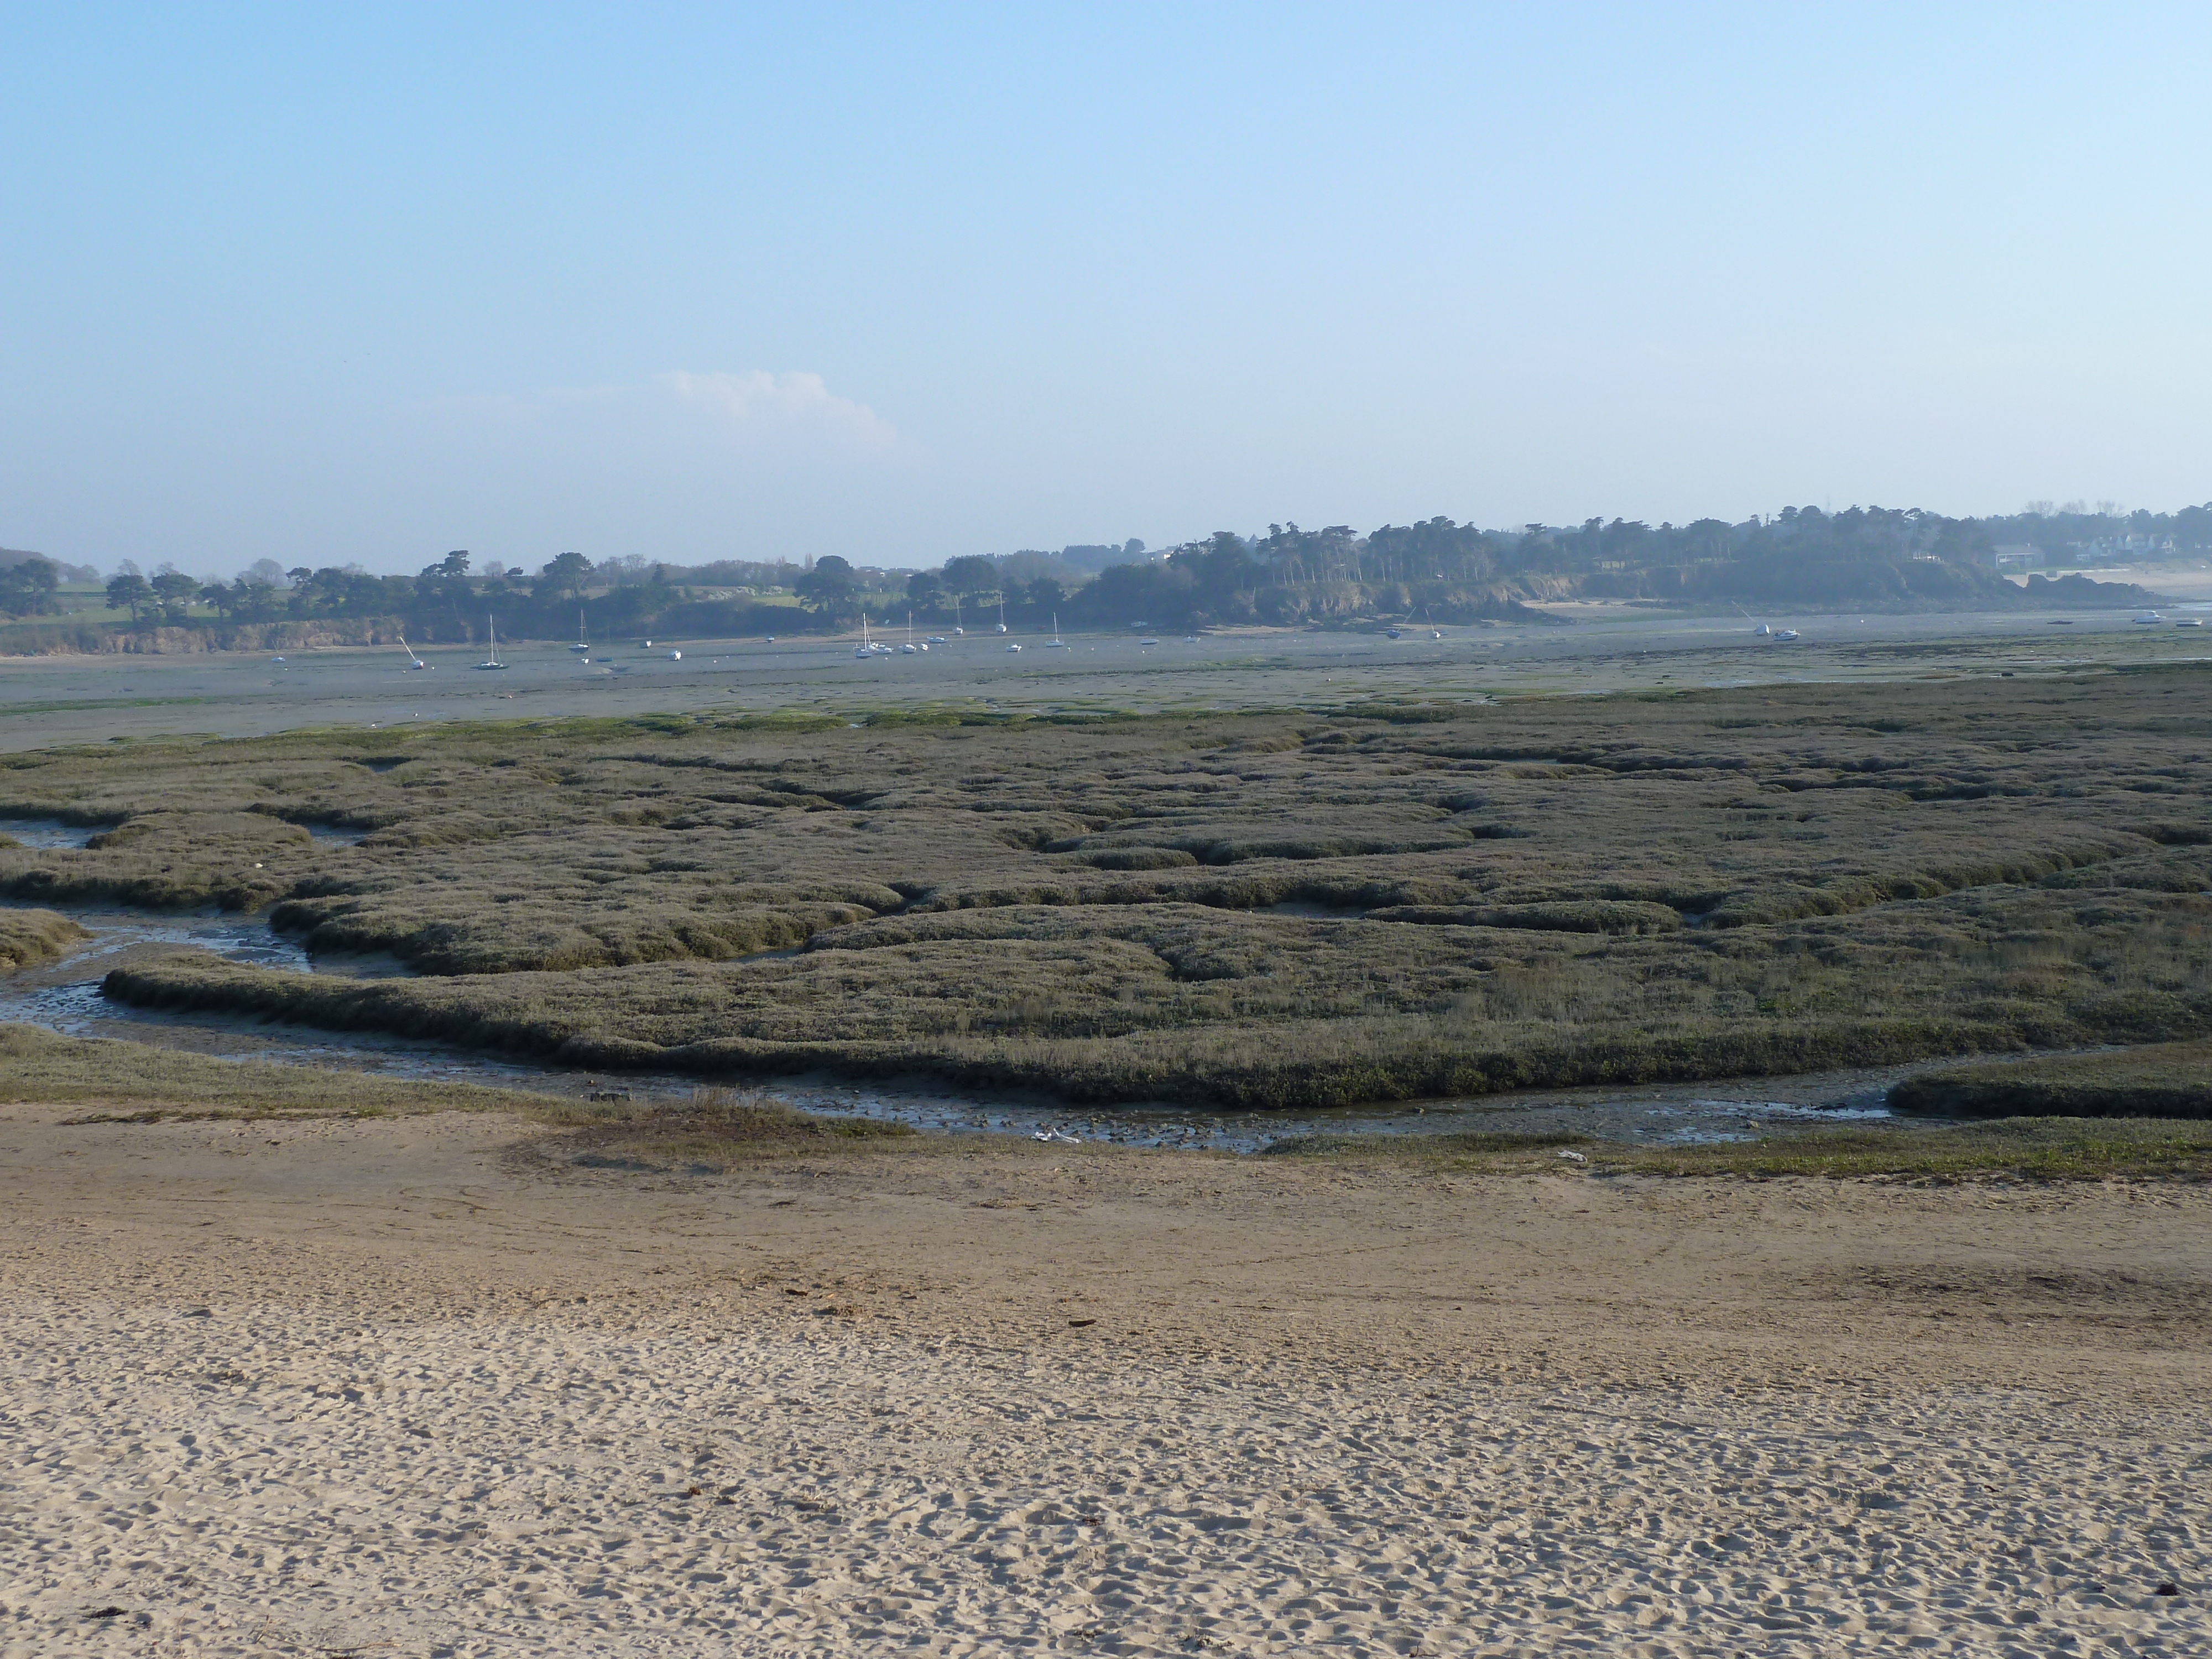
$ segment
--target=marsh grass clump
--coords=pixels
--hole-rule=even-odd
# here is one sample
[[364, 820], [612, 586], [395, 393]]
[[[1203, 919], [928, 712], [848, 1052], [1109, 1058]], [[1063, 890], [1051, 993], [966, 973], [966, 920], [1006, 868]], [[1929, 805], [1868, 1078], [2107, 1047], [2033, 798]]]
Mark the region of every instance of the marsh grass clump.
[[310, 831], [299, 825], [251, 811], [179, 810], [152, 800], [134, 800], [114, 826], [93, 835], [84, 848], [0, 849], [0, 891], [14, 898], [55, 903], [117, 903], [156, 908], [194, 908], [211, 904], [234, 910], [257, 909], [284, 894], [295, 879], [302, 858], [315, 850]]
[[70, 918], [45, 909], [0, 910], [0, 972], [12, 971], [57, 958], [71, 946], [92, 937], [87, 930]]
[[1670, 932], [1684, 926], [1682, 915], [1669, 905], [1631, 900], [1588, 899], [1575, 901], [1493, 906], [1434, 906], [1410, 905], [1380, 908], [1370, 914], [1373, 920], [1439, 926], [1483, 927], [1547, 932], [1639, 935]]
[[2212, 1120], [2212, 1042], [2191, 1042], [2151, 1045], [2112, 1052], [2056, 1056], [1946, 1068], [1918, 1074], [1892, 1089], [1888, 1103], [1900, 1111], [1955, 1117], [2035, 1116]]

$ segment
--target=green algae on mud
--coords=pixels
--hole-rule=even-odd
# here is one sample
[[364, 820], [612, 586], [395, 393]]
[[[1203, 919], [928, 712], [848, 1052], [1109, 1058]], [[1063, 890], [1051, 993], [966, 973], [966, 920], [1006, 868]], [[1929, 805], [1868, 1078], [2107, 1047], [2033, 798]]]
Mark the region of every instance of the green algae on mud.
[[21, 1024], [0, 1024], [0, 1103], [82, 1103], [146, 1121], [168, 1116], [367, 1115], [458, 1109], [500, 1110], [557, 1118], [574, 1109], [567, 1103], [548, 1096], [446, 1082], [386, 1079], [349, 1071], [219, 1059], [118, 1040], [67, 1036]]
[[871, 1118], [805, 1112], [751, 1091], [703, 1086], [682, 1101], [591, 1109], [583, 1126], [537, 1147], [537, 1156], [551, 1162], [650, 1169], [665, 1163], [680, 1164], [694, 1173], [724, 1168], [732, 1163], [858, 1147], [946, 1146], [943, 1137], [926, 1137], [908, 1125]]
[[1622, 1146], [1577, 1135], [1474, 1134], [1304, 1137], [1268, 1147], [1270, 1156], [1314, 1156], [1419, 1167], [1443, 1173], [1552, 1173], [1577, 1176], [1735, 1176], [1747, 1178], [1888, 1179], [1937, 1183], [1973, 1180], [2034, 1182], [2212, 1178], [2212, 1124], [2146, 1115], [2095, 1117], [2034, 1116], [1947, 1125], [1875, 1124], [1796, 1125], [1772, 1127], [1754, 1140], [1669, 1147]]

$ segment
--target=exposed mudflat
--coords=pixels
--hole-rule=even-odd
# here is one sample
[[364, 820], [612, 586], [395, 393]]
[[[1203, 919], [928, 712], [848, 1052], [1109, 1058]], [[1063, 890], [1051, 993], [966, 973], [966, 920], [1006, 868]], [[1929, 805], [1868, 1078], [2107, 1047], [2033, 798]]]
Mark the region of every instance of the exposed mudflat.
[[[1379, 632], [1224, 629], [1189, 642], [1172, 634], [1146, 647], [1133, 631], [1072, 635], [1067, 651], [1008, 653], [998, 635], [975, 632], [922, 654], [854, 661], [849, 641], [829, 639], [682, 641], [683, 661], [672, 663], [635, 641], [611, 644], [584, 663], [559, 642], [504, 646], [507, 672], [476, 672], [481, 646], [422, 647], [417, 672], [397, 646], [288, 652], [282, 665], [263, 653], [0, 659], [0, 750], [188, 732], [247, 737], [314, 726], [380, 727], [466, 720], [876, 707], [941, 700], [988, 702], [1010, 709], [1163, 709], [1313, 706], [1387, 695], [1456, 697], [1911, 678], [1934, 673], [2032, 672], [2073, 664], [2190, 659], [2212, 653], [2201, 631], [2133, 626], [2130, 611], [1787, 617], [1802, 638], [1789, 643], [1757, 635], [1751, 617], [1686, 616], [1618, 605], [1558, 605], [1556, 623], [1408, 629], [1395, 641]], [[2172, 588], [2179, 577], [2116, 575]], [[2184, 611], [2204, 597], [2188, 583]]]

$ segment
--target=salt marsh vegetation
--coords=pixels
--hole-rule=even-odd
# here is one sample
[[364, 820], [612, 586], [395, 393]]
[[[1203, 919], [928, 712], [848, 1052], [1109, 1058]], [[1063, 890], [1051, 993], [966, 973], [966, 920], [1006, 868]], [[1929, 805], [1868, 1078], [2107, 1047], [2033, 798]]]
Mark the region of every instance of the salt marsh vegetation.
[[1927, 1072], [1905, 1081], [1891, 1092], [1892, 1103], [1901, 1109], [1959, 1117], [1997, 1117], [2017, 1114], [2212, 1120], [2212, 1042], [2183, 1042], [2087, 1053], [1977, 1063]]
[[121, 1001], [444, 1038], [604, 1068], [632, 1066], [718, 1078], [813, 1069], [1039, 1090], [1070, 1098], [1307, 1106], [1553, 1085], [1766, 1073], [2079, 1043], [2175, 1041], [2210, 1031], [2212, 673], [2183, 666], [1982, 680], [1735, 690], [1473, 706], [1407, 699], [1311, 712], [1020, 720], [971, 710], [905, 710], [874, 721], [674, 716], [88, 745], [0, 762], [0, 811], [95, 826], [86, 848], [0, 849], [0, 888], [19, 902], [261, 908], [318, 951], [390, 951], [415, 975], [374, 981], [288, 974], [184, 951], [111, 974], [106, 992]]
[[41, 909], [0, 910], [0, 972], [14, 970], [58, 958], [71, 945], [90, 936], [80, 924], [57, 913]]

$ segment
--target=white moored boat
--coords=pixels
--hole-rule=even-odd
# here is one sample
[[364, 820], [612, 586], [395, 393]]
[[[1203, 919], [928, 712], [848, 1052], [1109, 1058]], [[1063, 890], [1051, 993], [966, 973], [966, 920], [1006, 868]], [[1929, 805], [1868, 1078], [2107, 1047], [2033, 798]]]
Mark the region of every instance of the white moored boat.
[[489, 612], [487, 618], [489, 650], [488, 659], [474, 665], [477, 670], [504, 671], [508, 665], [499, 659], [496, 642], [495, 623]]

